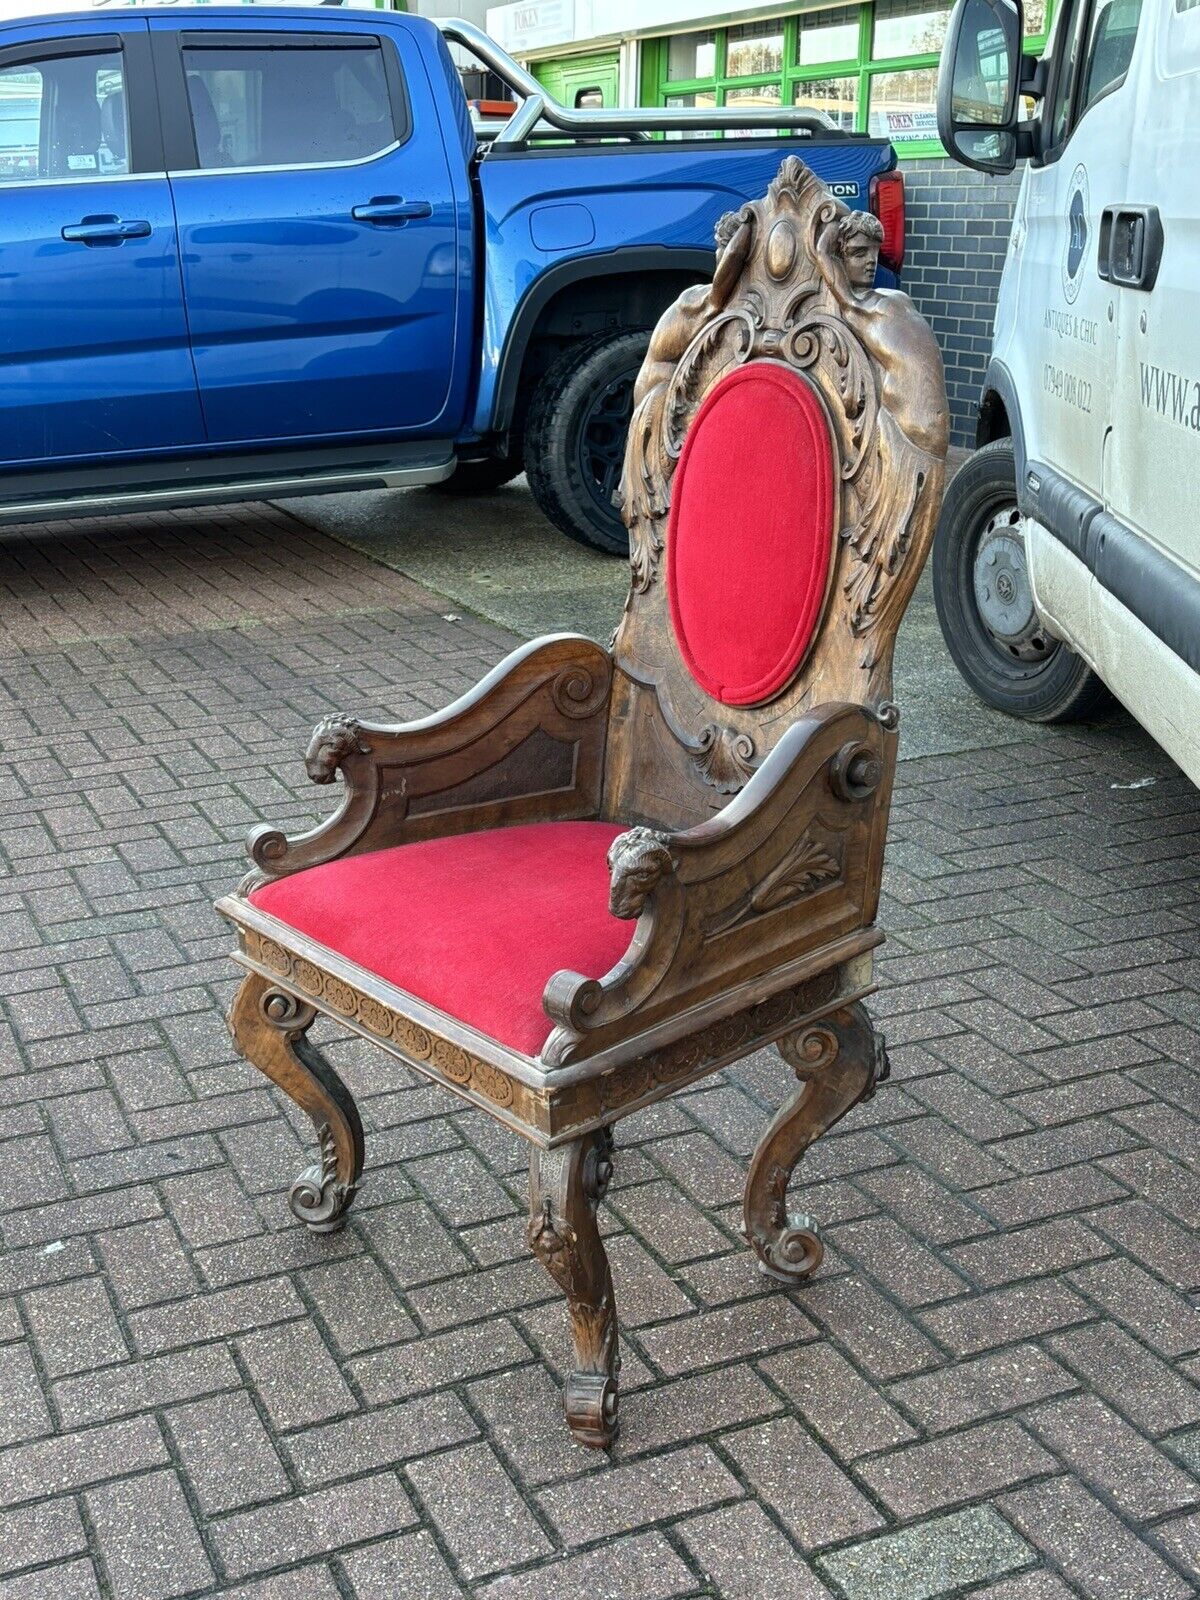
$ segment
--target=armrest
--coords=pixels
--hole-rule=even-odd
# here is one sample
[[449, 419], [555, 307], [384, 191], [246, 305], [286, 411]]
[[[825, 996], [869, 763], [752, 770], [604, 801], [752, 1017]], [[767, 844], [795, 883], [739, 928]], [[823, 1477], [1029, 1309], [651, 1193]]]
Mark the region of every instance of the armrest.
[[304, 760], [311, 781], [328, 785], [340, 774], [344, 791], [337, 811], [318, 827], [292, 838], [264, 824], [249, 834], [248, 849], [260, 882], [344, 856], [407, 842], [523, 821], [592, 817], [599, 809], [612, 672], [609, 653], [583, 635], [561, 634], [535, 640], [514, 651], [474, 688], [440, 712], [408, 723], [386, 726], [337, 715], [325, 717], [313, 732]]
[[773, 971], [874, 922], [897, 743], [896, 732], [864, 707], [838, 703], [817, 708], [791, 727], [741, 790], [715, 817], [693, 828], [673, 832], [637, 827], [616, 838], [609, 852], [612, 913], [638, 921], [628, 954], [606, 977], [594, 981], [566, 971], [553, 975], [544, 993], [544, 1009], [557, 1024], [541, 1054], [546, 1066], [560, 1066], [611, 1045], [742, 983], [767, 979]]

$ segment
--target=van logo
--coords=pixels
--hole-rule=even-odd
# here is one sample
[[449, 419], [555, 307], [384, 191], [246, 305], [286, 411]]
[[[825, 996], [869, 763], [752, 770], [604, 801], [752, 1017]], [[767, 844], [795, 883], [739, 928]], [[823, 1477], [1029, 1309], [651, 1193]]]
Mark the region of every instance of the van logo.
[[855, 181], [830, 182], [826, 186], [832, 195], [839, 198], [850, 199], [858, 198], [860, 191], [860, 185]]
[[1089, 191], [1086, 170], [1082, 164], [1077, 166], [1072, 176], [1067, 216], [1067, 235], [1062, 272], [1063, 290], [1068, 303], [1074, 303], [1081, 286], [1088, 240]]

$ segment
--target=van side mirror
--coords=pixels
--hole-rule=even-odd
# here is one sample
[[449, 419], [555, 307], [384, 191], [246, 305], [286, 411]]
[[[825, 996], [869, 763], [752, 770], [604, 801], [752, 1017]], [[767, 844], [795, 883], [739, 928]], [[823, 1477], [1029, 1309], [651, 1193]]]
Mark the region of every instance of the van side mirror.
[[1010, 173], [1018, 156], [1018, 108], [1022, 74], [1022, 12], [1020, 0], [956, 0], [939, 69], [937, 100], [938, 133], [948, 153], [965, 165], [991, 173]]

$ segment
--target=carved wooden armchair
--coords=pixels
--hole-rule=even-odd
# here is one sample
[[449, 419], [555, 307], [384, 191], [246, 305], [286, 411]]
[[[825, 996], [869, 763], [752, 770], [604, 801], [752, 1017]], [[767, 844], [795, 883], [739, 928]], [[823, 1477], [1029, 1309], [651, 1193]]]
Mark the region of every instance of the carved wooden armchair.
[[890, 690], [894, 636], [927, 552], [943, 489], [947, 420], [941, 358], [907, 296], [871, 289], [881, 231], [871, 216], [846, 211], [795, 156], [786, 158], [765, 199], [721, 220], [714, 283], [687, 291], [659, 322], [638, 382], [622, 487], [632, 546], [632, 587], [610, 651], [578, 635], [555, 635], [524, 645], [444, 713], [391, 728], [330, 716], [315, 731], [305, 762], [315, 783], [342, 779], [341, 804], [326, 823], [295, 839], [261, 827], [250, 838], [254, 872], [218, 906], [236, 927], [245, 972], [230, 1018], [238, 1048], [312, 1117], [321, 1156], [291, 1187], [292, 1211], [319, 1232], [339, 1227], [361, 1181], [364, 1136], [352, 1097], [305, 1034], [323, 1012], [531, 1141], [529, 1245], [568, 1298], [576, 1358], [564, 1395], [569, 1428], [583, 1443], [605, 1447], [616, 1434], [618, 1352], [614, 1292], [595, 1214], [611, 1174], [613, 1123], [772, 1041], [801, 1081], [797, 1094], [765, 1131], [746, 1176], [745, 1235], [766, 1272], [788, 1283], [805, 1278], [822, 1258], [816, 1223], [786, 1211], [788, 1179], [806, 1147], [875, 1088], [887, 1065], [866, 1011], [898, 722]]

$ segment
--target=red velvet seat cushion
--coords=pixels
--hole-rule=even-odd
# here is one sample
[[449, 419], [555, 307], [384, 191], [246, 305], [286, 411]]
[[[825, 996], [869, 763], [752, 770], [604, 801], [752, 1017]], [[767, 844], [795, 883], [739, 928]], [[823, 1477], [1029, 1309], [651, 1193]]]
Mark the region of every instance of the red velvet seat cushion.
[[727, 374], [707, 395], [689, 429], [673, 481], [668, 534], [668, 596], [674, 633], [685, 663], [701, 689], [726, 705], [749, 705], [767, 700], [787, 686], [806, 652], [822, 615], [834, 539], [835, 492], [831, 437], [822, 404], [803, 377], [779, 363], [757, 360]]
[[302, 871], [256, 888], [249, 896], [253, 904], [346, 958], [519, 1051], [536, 1057], [552, 1028], [540, 1001], [547, 980], [561, 968], [599, 979], [617, 963], [630, 944], [634, 925], [609, 914], [607, 848], [623, 828], [605, 822], [553, 822], [461, 835], [355, 856]]

